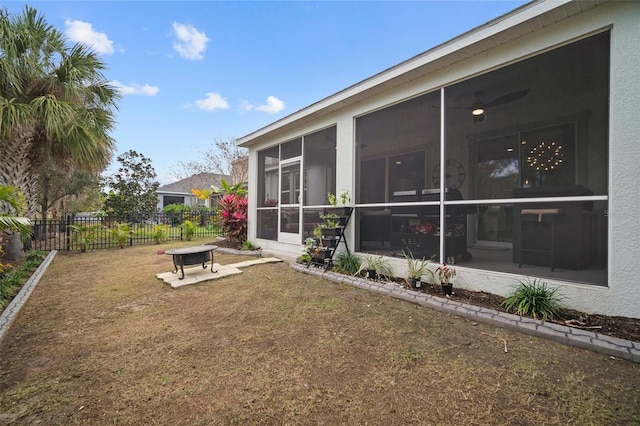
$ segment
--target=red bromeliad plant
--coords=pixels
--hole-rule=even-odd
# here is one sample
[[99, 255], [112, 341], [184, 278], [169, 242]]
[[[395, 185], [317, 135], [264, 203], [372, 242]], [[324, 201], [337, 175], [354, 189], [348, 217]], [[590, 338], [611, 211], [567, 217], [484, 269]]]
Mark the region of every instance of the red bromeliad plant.
[[246, 197], [233, 194], [226, 194], [218, 202], [220, 209], [220, 215], [221, 225], [227, 237], [236, 244], [240, 245], [247, 239], [247, 218], [248, 202]]

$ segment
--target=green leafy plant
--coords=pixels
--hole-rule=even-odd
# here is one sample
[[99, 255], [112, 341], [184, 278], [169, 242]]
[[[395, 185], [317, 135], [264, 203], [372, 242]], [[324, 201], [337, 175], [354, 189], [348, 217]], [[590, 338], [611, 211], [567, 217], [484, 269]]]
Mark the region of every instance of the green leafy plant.
[[[297, 259], [298, 263], [310, 263], [312, 255], [315, 251], [317, 247], [316, 241], [319, 241], [315, 238], [310, 237], [305, 239], [305, 243], [303, 247], [303, 252]], [[321, 229], [318, 226], [317, 229]]]
[[347, 188], [340, 193], [340, 198], [342, 205], [346, 206], [351, 200], [350, 193], [350, 192]]
[[326, 218], [328, 219], [325, 219], [325, 223], [323, 225], [324, 228], [335, 228], [339, 227], [339, 221], [330, 218]]
[[403, 253], [407, 262], [407, 275], [409, 279], [414, 279], [419, 280], [424, 275], [428, 273], [434, 275], [432, 271], [428, 267], [432, 260], [420, 259], [415, 259], [411, 251], [409, 249], [408, 253], [404, 252]]
[[250, 251], [256, 250], [259, 248], [256, 246], [250, 241], [249, 240], [245, 240], [242, 244], [241, 246], [241, 250]]
[[314, 237], [317, 239], [321, 239], [322, 233], [322, 225], [318, 225], [314, 228], [313, 233]]
[[6, 265], [0, 265], [0, 311], [5, 308], [31, 274], [42, 262], [46, 256], [45, 252], [37, 251], [27, 251], [25, 257], [25, 261], [18, 266]]
[[197, 228], [197, 227], [194, 223], [189, 220], [185, 220], [182, 224], [181, 226], [183, 231], [184, 237], [185, 237], [187, 241], [191, 241], [194, 235]]
[[221, 186], [219, 187], [215, 186], [211, 186], [213, 193], [221, 195], [235, 195], [241, 197], [245, 197], [248, 192], [243, 181], [232, 185], [228, 183], [225, 179], [221, 179], [220, 182]]
[[339, 196], [342, 205], [346, 206], [351, 200], [350, 194], [350, 190], [346, 189], [344, 189], [339, 195], [337, 198], [336, 195], [332, 193], [327, 193], [327, 197], [328, 203], [332, 206], [336, 206], [338, 205], [337, 201]]
[[360, 268], [360, 259], [355, 254], [348, 252], [344, 251], [337, 254], [337, 263], [338, 271], [346, 274], [353, 275], [357, 273]]
[[124, 224], [116, 223], [111, 230], [111, 235], [117, 242], [119, 247], [122, 248], [126, 245], [130, 237], [131, 233], [131, 228], [129, 224], [125, 223]]
[[168, 226], [163, 224], [158, 224], [154, 226], [154, 229], [151, 235], [154, 240], [156, 244], [158, 244], [166, 240], [167, 238], [167, 230]]
[[366, 255], [358, 270], [354, 275], [359, 275], [366, 271], [374, 271], [380, 277], [385, 277], [387, 278], [392, 276], [392, 271], [390, 266], [386, 260], [382, 256], [378, 256]]
[[162, 209], [162, 213], [166, 215], [170, 220], [173, 225], [178, 225], [182, 223], [183, 217], [185, 213], [190, 211], [191, 207], [184, 204], [169, 204]]
[[532, 280], [528, 279], [526, 282], [522, 281], [512, 294], [505, 299], [502, 304], [507, 310], [521, 316], [528, 316], [544, 321], [558, 314], [561, 309], [560, 301], [561, 299], [558, 293], [558, 289], [548, 287], [546, 282], [543, 282], [537, 279]]
[[307, 252], [303, 252], [297, 259], [297, 263], [301, 263], [308, 264], [311, 260], [311, 255]]
[[100, 225], [90, 225], [81, 224], [77, 225], [70, 225], [72, 233], [72, 241], [80, 247], [80, 251], [86, 252], [90, 245], [93, 240], [95, 239], [97, 230], [100, 228]]

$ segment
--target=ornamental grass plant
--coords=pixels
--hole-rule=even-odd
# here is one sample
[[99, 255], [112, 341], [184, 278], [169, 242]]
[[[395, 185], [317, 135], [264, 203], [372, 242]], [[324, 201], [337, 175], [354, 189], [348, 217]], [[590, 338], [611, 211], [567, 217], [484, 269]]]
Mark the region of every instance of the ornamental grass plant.
[[520, 284], [511, 295], [506, 298], [502, 304], [507, 310], [522, 316], [528, 316], [545, 321], [552, 318], [560, 312], [561, 308], [560, 302], [561, 298], [558, 293], [558, 289], [548, 287], [546, 282], [536, 279], [533, 280], [527, 279], [527, 281], [521, 281]]

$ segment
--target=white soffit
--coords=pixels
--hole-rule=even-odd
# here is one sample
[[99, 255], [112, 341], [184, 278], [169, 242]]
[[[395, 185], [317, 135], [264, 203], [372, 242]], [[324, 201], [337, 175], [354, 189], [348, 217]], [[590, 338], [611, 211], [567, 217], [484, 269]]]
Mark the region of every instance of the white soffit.
[[238, 139], [237, 145], [248, 147], [260, 142], [266, 137], [278, 134], [292, 125], [296, 126], [364, 99], [403, 84], [522, 37], [559, 22], [569, 17], [593, 8], [610, 0], [535, 0], [444, 43], [317, 102]]

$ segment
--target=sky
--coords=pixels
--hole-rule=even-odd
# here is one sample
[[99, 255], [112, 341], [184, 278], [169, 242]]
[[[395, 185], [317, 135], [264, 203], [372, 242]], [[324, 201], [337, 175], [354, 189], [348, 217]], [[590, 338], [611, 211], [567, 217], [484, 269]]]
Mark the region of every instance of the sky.
[[117, 145], [109, 172], [117, 169], [116, 156], [132, 149], [150, 159], [162, 185], [175, 181], [179, 161], [193, 161], [216, 141], [244, 136], [506, 13], [528, 2], [512, 0], [472, 1], [123, 1], [0, 1], [0, 6], [12, 14], [21, 13], [26, 4], [37, 9], [49, 24], [66, 34], [70, 42], [86, 43], [99, 53], [109, 68], [103, 74], [123, 95], [115, 115], [117, 123], [112, 135]]

